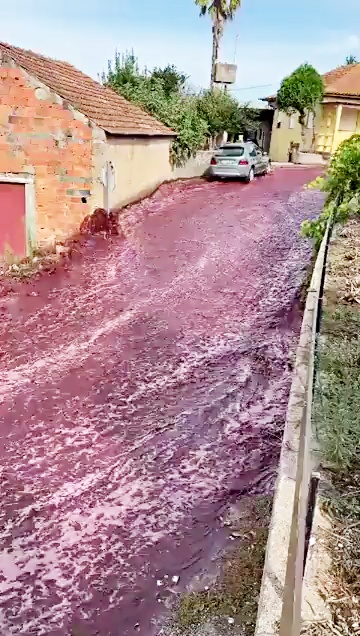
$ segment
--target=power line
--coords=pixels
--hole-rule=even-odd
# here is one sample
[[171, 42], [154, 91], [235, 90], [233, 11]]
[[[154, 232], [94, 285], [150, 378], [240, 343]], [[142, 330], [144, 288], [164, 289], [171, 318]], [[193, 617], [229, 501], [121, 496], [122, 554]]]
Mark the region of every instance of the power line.
[[251, 86], [239, 88], [230, 88], [229, 86], [228, 90], [236, 91], [251, 90], [263, 88], [269, 88], [277, 85], [275, 84], [270, 84], [266, 85], [263, 85]]

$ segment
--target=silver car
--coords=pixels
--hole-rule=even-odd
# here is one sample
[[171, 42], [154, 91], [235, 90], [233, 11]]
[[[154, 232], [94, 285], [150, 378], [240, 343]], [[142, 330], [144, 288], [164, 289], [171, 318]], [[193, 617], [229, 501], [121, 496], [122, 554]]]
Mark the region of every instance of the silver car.
[[268, 155], [252, 142], [245, 142], [243, 143], [228, 143], [221, 146], [215, 151], [210, 163], [209, 174], [210, 178], [229, 178], [231, 177], [242, 178], [249, 182], [253, 180], [256, 175], [264, 175], [270, 171], [271, 167], [271, 162]]

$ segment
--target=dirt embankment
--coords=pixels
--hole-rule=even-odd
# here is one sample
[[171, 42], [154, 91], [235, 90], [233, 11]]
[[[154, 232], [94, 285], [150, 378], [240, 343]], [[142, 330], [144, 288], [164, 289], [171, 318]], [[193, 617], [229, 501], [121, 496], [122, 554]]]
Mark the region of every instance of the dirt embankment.
[[[351, 220], [343, 229], [336, 231], [330, 245], [325, 286], [325, 298], [320, 340], [314, 410], [314, 425], [319, 441], [324, 478], [321, 496], [322, 520], [316, 537], [320, 544], [313, 559], [313, 565], [318, 568], [317, 576], [319, 597], [323, 600], [322, 613], [316, 615], [304, 625], [304, 633], [308, 636], [354, 636], [360, 632], [360, 414], [360, 220]], [[326, 575], [321, 570], [325, 562], [327, 570]]]

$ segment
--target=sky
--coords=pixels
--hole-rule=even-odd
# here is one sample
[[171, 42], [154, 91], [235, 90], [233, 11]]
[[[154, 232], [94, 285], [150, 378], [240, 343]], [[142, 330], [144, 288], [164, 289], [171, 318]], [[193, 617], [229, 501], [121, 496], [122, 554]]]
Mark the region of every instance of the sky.
[[[173, 64], [188, 75], [192, 86], [205, 88], [209, 83], [211, 54], [211, 25], [208, 18], [201, 18], [193, 0], [62, 0], [62, 4], [45, 0], [18, 0], [14, 2], [0, 0], [1, 18], [1, 40], [51, 57], [66, 60], [96, 79], [114, 56], [115, 51], [123, 52], [133, 49], [141, 66], [160, 67]], [[232, 90], [240, 101], [254, 103], [258, 98], [275, 92], [282, 78], [306, 60], [322, 73], [344, 63], [347, 55], [354, 54], [360, 60], [360, 0], [244, 0], [234, 21], [226, 26], [221, 46], [221, 61], [238, 64], [237, 80]]]

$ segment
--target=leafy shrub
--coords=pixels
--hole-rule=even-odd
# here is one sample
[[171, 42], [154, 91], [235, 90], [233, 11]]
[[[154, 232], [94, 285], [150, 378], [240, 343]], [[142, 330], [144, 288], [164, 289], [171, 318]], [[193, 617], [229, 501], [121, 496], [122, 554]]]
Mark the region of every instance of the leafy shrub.
[[107, 74], [102, 73], [102, 82], [142, 108], [178, 134], [172, 145], [170, 158], [173, 165], [182, 165], [190, 157], [195, 155], [198, 150], [205, 147], [207, 141], [225, 130], [233, 136], [255, 126], [256, 112], [246, 107], [240, 106], [236, 99], [224, 92], [203, 91], [198, 95], [188, 90], [186, 86], [187, 77], [170, 64], [163, 69], [156, 68], [150, 72], [146, 69], [141, 72], [136, 58], [132, 52], [121, 55], [116, 53], [114, 62], [109, 61]]
[[353, 214], [359, 214], [360, 210], [360, 135], [357, 134], [341, 143], [331, 160], [326, 177], [319, 181], [311, 183], [310, 187], [320, 185], [321, 189], [328, 194], [323, 211], [317, 219], [313, 221], [304, 221], [302, 225], [302, 234], [307, 237], [314, 239], [316, 248], [318, 247], [324, 235], [328, 219], [331, 218], [333, 223], [344, 222]]
[[197, 110], [202, 119], [206, 121], [208, 128], [208, 133], [211, 138], [215, 138], [220, 133], [226, 130], [230, 137], [234, 137], [241, 132], [254, 130], [258, 119], [258, 115], [255, 110], [245, 106], [240, 106], [237, 100], [227, 92], [219, 90], [215, 91], [205, 90], [196, 98], [197, 102]]
[[156, 68], [151, 74], [146, 70], [140, 71], [136, 58], [132, 52], [121, 56], [117, 52], [114, 63], [109, 62], [107, 74], [102, 75], [103, 83], [117, 91], [124, 97], [140, 106], [151, 115], [176, 132], [177, 136], [172, 145], [170, 159], [174, 165], [181, 165], [205, 143], [207, 131], [207, 124], [198, 113], [194, 99], [183, 91], [186, 76], [178, 72], [174, 67], [169, 66], [162, 70]]

